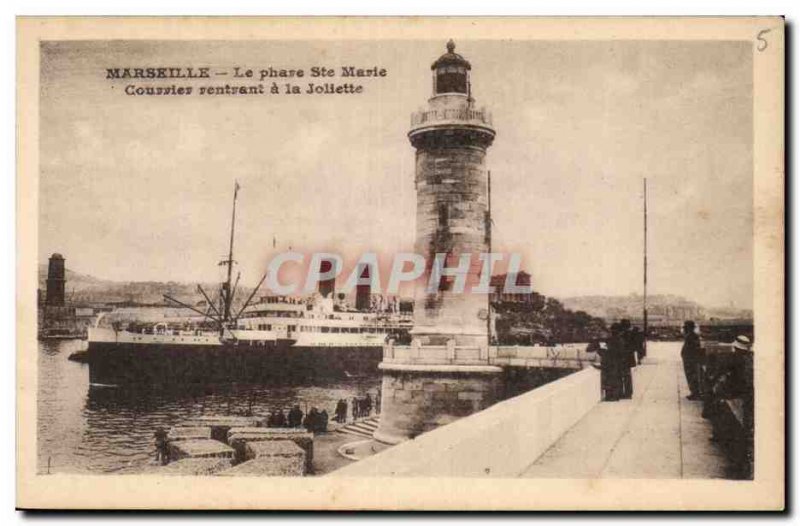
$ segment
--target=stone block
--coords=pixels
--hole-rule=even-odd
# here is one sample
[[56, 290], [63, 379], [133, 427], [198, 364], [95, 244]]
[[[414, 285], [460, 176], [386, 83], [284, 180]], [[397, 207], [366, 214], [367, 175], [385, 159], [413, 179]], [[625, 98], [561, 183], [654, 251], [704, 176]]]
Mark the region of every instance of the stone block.
[[410, 391], [421, 390], [423, 389], [424, 381], [418, 377], [413, 379], [407, 379], [404, 383], [403, 390]]
[[265, 459], [276, 465], [280, 465], [282, 469], [286, 469], [287, 466], [291, 468], [292, 473], [302, 475], [308, 472], [309, 466], [306, 459], [306, 452], [291, 440], [271, 440], [267, 441], [247, 442], [245, 449], [245, 457], [247, 461], [251, 461], [255, 459]]
[[443, 401], [452, 400], [456, 393], [452, 391], [440, 391], [431, 393], [433, 397], [433, 400], [439, 401]]
[[423, 385], [423, 390], [427, 392], [445, 391], [446, 387], [442, 384], [437, 382], [425, 382]]
[[237, 462], [241, 462], [247, 459], [246, 452], [246, 447], [248, 443], [271, 441], [288, 440], [293, 442], [304, 451], [308, 470], [310, 471], [313, 460], [313, 434], [301, 429], [283, 428], [234, 428], [230, 429], [227, 439], [229, 444], [235, 451], [234, 457]]
[[469, 391], [464, 391], [458, 394], [458, 400], [483, 400], [483, 393], [477, 393]]
[[400, 391], [395, 391], [394, 396], [394, 400], [402, 402], [406, 402], [411, 400], [411, 392], [407, 390], [398, 390]]
[[231, 460], [227, 458], [184, 458], [161, 467], [157, 470], [157, 474], [191, 476], [202, 476], [213, 475], [231, 468], [232, 464]]
[[272, 441], [264, 441], [250, 442], [246, 444], [246, 456], [247, 460], [264, 457], [299, 457], [305, 454], [302, 448], [290, 440], [274, 440]]
[[432, 400], [432, 394], [434, 393], [423, 391], [413, 391], [411, 394], [411, 402], [416, 403], [423, 403], [428, 402]]
[[168, 434], [168, 441], [175, 441], [193, 439], [211, 439], [211, 427], [190, 427], [180, 426], [178, 427], [173, 427]]
[[234, 453], [234, 449], [224, 443], [210, 439], [188, 439], [169, 443], [169, 458], [172, 460], [179, 460], [185, 458], [214, 458], [233, 459]]
[[464, 380], [461, 384], [461, 391], [478, 392], [486, 392], [492, 390], [494, 385], [492, 382], [481, 380], [476, 380]]
[[304, 476], [305, 472], [304, 460], [300, 459], [285, 457], [261, 457], [244, 462], [218, 474], [223, 476]]
[[209, 415], [195, 418], [184, 424], [188, 427], [211, 427], [211, 438], [222, 442], [226, 442], [228, 430], [235, 427], [262, 427], [262, 420], [258, 417], [232, 416], [215, 416]]

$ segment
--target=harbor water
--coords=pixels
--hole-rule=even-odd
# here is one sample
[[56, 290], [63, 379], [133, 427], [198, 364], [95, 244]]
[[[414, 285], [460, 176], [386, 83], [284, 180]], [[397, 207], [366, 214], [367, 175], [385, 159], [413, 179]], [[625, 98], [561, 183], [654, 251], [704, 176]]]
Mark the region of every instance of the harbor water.
[[337, 400], [364, 396], [368, 393], [374, 398], [380, 387], [381, 377], [378, 371], [371, 375], [343, 380], [321, 380], [312, 385], [229, 385], [186, 389], [174, 388], [167, 390], [105, 388], [90, 386], [88, 365], [68, 360], [69, 355], [85, 346], [81, 340], [50, 340], [38, 342], [37, 460], [39, 473], [139, 473], [154, 463], [153, 433], [159, 427], [168, 428], [201, 415], [237, 415], [252, 414], [266, 417], [272, 409], [287, 409], [296, 404], [305, 412], [312, 407], [327, 411], [332, 418]]

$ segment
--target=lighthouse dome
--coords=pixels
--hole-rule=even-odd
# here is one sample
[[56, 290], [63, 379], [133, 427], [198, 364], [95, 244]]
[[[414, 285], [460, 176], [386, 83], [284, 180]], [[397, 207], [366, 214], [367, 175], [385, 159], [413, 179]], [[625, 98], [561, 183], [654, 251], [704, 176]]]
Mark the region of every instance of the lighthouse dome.
[[452, 93], [469, 94], [469, 71], [471, 67], [470, 63], [459, 54], [455, 53], [455, 44], [452, 39], [447, 42], [447, 52], [439, 57], [431, 66], [434, 73], [434, 94]]
[[434, 70], [441, 67], [450, 66], [463, 66], [467, 70], [471, 70], [471, 64], [464, 57], [457, 53], [455, 53], [455, 43], [451, 38], [446, 45], [447, 52], [442, 55], [432, 64], [431, 69]]

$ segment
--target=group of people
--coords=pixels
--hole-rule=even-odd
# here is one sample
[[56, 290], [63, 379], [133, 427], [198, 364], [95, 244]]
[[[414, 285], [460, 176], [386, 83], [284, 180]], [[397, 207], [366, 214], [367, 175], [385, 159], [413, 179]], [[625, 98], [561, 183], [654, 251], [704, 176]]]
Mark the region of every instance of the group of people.
[[587, 349], [588, 352], [596, 352], [601, 358], [601, 385], [604, 401], [617, 401], [621, 399], [630, 399], [633, 395], [633, 385], [631, 368], [639, 364], [646, 354], [646, 348], [644, 344], [644, 335], [638, 327], [632, 327], [630, 320], [625, 319], [611, 325], [609, 338], [604, 342], [596, 340], [590, 343]]
[[303, 427], [308, 431], [314, 433], [322, 433], [327, 432], [329, 417], [328, 412], [324, 409], [320, 411], [316, 407], [312, 407], [308, 412], [302, 423]]
[[[683, 326], [684, 342], [681, 353], [684, 371], [690, 392], [686, 399], [703, 403], [702, 417], [711, 420], [713, 433], [710, 439], [720, 444], [734, 460], [740, 470], [739, 477], [752, 478], [754, 421], [753, 356], [752, 342], [746, 335], [738, 335], [730, 346], [730, 352], [704, 352], [694, 321], [686, 321]], [[726, 408], [728, 402], [738, 400], [741, 404], [741, 421], [731, 417], [731, 411]]]
[[288, 412], [288, 414], [281, 409], [275, 409], [271, 410], [266, 422], [266, 426], [270, 428], [296, 428], [303, 427], [312, 432], [318, 433], [327, 431], [329, 416], [326, 410], [319, 411], [316, 407], [312, 407], [305, 416], [299, 405], [294, 405]]
[[[376, 413], [380, 413], [380, 405], [381, 401], [380, 392], [379, 390], [374, 399], [368, 392], [363, 398], [352, 398], [349, 406], [352, 412], [353, 421], [371, 415], [374, 407]], [[339, 423], [346, 423], [348, 419], [348, 402], [344, 399], [340, 399], [337, 403], [334, 415], [334, 420]]]
[[[299, 405], [294, 405], [288, 412], [281, 409], [272, 409], [266, 420], [266, 426], [270, 428], [303, 428], [312, 433], [323, 433], [328, 431], [329, 415], [327, 411], [312, 406], [305, 415]], [[376, 413], [380, 413], [381, 394], [379, 390], [374, 398], [368, 393], [362, 398], [352, 398], [349, 405], [346, 399], [338, 399], [334, 414], [334, 421], [341, 423], [346, 423], [348, 419], [348, 406], [352, 407], [352, 416], [354, 421], [372, 414], [373, 408]], [[169, 462], [168, 441], [168, 433], [163, 427], [159, 427], [154, 434], [154, 439], [156, 450], [156, 460], [164, 465]]]

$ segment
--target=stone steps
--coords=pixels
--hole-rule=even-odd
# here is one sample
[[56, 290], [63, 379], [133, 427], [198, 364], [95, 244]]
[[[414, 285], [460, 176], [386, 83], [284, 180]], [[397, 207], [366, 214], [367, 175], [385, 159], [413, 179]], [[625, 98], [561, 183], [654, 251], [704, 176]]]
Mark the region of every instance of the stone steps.
[[373, 434], [378, 427], [379, 420], [379, 416], [375, 416], [344, 425], [338, 428], [336, 432], [345, 434], [349, 434], [369, 438], [371, 438]]

